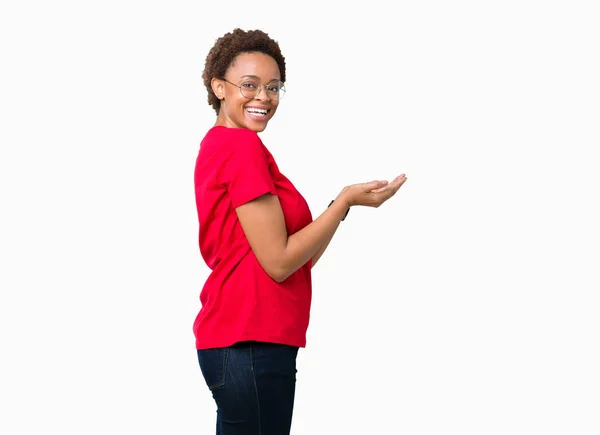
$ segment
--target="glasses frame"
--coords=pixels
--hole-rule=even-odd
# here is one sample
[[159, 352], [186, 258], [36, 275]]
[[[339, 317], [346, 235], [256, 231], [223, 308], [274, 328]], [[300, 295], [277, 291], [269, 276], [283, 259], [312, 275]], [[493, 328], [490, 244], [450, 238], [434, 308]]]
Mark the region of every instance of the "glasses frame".
[[[224, 78], [223, 79], [224, 81], [236, 87], [238, 87], [243, 98], [251, 100], [257, 97], [260, 93], [262, 88], [265, 87], [265, 93], [269, 98], [270, 100], [279, 102], [283, 97], [279, 97], [276, 99], [271, 98], [266, 88], [269, 85], [278, 81], [274, 80], [266, 84], [258, 84], [256, 92], [254, 96], [249, 98], [244, 95], [242, 89], [242, 85], [238, 85]], [[286, 92], [285, 87], [285, 83], [279, 79], [278, 83], [279, 82], [284, 91], [284, 96]]]

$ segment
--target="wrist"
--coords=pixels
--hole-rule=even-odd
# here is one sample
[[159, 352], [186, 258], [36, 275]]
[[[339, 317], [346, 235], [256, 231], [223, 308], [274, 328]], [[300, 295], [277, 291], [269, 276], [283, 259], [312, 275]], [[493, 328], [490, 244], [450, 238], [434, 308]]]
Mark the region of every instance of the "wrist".
[[335, 199], [335, 201], [339, 202], [344, 205], [345, 208], [348, 209], [353, 205], [348, 197], [348, 187], [345, 187], [338, 195]]
[[333, 206], [338, 208], [338, 213], [340, 213], [340, 221], [344, 221], [348, 214], [350, 209], [350, 207], [347, 202], [342, 201], [338, 197], [330, 202], [328, 206], [328, 208], [332, 207]]

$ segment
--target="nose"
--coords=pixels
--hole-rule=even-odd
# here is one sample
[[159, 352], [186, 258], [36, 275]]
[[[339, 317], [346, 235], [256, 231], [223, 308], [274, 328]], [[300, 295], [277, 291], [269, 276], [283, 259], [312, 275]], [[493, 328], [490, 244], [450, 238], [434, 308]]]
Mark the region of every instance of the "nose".
[[264, 85], [260, 84], [258, 90], [257, 95], [256, 93], [255, 99], [259, 100], [260, 101], [270, 101], [270, 97], [268, 96], [266, 88]]

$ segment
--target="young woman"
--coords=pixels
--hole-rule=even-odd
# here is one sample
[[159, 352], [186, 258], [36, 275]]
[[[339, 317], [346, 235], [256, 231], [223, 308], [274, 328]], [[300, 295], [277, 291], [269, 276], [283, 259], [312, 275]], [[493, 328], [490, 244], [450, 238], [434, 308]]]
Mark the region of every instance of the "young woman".
[[311, 270], [323, 253], [351, 206], [377, 207], [393, 196], [406, 180], [404, 173], [391, 182], [375, 181], [347, 186], [318, 218], [314, 219], [304, 198], [280, 171], [273, 157], [258, 136], [273, 117], [285, 93], [285, 60], [276, 41], [260, 30], [246, 31], [236, 29], [217, 40], [207, 57], [203, 77], [208, 93], [208, 101], [217, 114], [216, 122], [202, 140], [195, 168], [195, 191], [199, 222], [199, 242], [201, 254], [211, 272], [200, 294], [202, 307], [194, 323], [197, 353], [202, 373], [217, 405], [217, 435], [285, 435], [290, 433], [296, 378], [296, 359], [298, 348], [305, 346], [311, 299]]

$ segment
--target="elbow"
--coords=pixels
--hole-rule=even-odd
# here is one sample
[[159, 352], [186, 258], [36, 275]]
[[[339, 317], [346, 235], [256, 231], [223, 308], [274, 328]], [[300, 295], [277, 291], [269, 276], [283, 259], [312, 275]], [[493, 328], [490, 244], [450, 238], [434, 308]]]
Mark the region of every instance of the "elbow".
[[281, 283], [287, 279], [291, 274], [289, 270], [281, 264], [274, 263], [269, 265], [262, 265], [263, 269], [270, 278], [277, 283]]
[[265, 270], [271, 279], [278, 283], [281, 283], [287, 279], [289, 275], [289, 273], [280, 268], [276, 268], [269, 270]]
[[285, 256], [280, 254], [281, 255], [275, 255], [268, 258], [257, 258], [258, 261], [264, 272], [274, 281], [278, 283], [281, 283], [287, 279], [294, 271], [293, 266], [289, 264], [289, 262], [285, 260]]
[[283, 283], [281, 282], [285, 281], [285, 277], [272, 277], [274, 276], [270, 277], [276, 282], [279, 283]]

